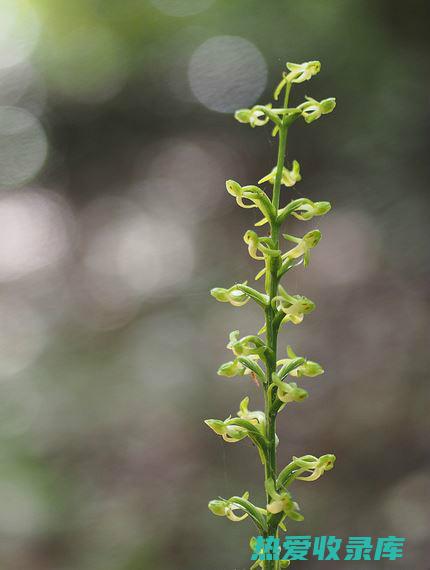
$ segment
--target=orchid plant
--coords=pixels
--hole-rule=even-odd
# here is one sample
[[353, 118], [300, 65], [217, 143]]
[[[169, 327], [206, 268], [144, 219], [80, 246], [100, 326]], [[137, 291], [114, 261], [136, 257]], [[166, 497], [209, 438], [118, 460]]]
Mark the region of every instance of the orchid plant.
[[[267, 235], [261, 237], [255, 230], [248, 230], [244, 236], [250, 257], [265, 264], [256, 276], [256, 281], [264, 277], [264, 293], [249, 286], [246, 281], [227, 288], [215, 288], [210, 292], [216, 300], [240, 307], [252, 300], [264, 311], [265, 322], [259, 333], [241, 337], [239, 330], [231, 332], [227, 348], [233, 352], [233, 359], [221, 365], [217, 374], [228, 377], [250, 374], [264, 393], [265, 411], [250, 411], [248, 397], [241, 401], [237, 415], [223, 420], [209, 419], [204, 422], [227, 443], [235, 443], [249, 437], [257, 449], [264, 468], [266, 503], [263, 507], [257, 506], [250, 501], [248, 492], [227, 499], [219, 498], [209, 502], [209, 509], [215, 514], [236, 522], [249, 518], [256, 527], [260, 537], [279, 537], [280, 530], [287, 532], [285, 522], [287, 518], [297, 521], [304, 520], [298, 505], [293, 499], [289, 489], [294, 481], [313, 482], [334, 466], [335, 455], [293, 457], [290, 463], [278, 472], [276, 423], [278, 414], [293, 403], [305, 400], [308, 396], [308, 391], [296, 383], [288, 381], [290, 376], [301, 382], [304, 377], [317, 377], [325, 372], [320, 364], [297, 355], [289, 345], [286, 357], [278, 357], [278, 336], [281, 326], [299, 325], [306, 315], [315, 309], [315, 303], [304, 296], [287, 292], [281, 282], [286, 273], [300, 265], [309, 265], [312, 250], [322, 238], [319, 229], [308, 230], [301, 238], [282, 232], [289, 215], [303, 222], [327, 214], [332, 206], [326, 201], [315, 202], [307, 198], [294, 199], [281, 207], [281, 190], [284, 185], [288, 193], [301, 179], [300, 164], [295, 160], [289, 163], [286, 159], [287, 136], [292, 125], [301, 120], [308, 124], [333, 111], [336, 103], [334, 97], [318, 101], [310, 97], [297, 106], [289, 106], [292, 86], [309, 80], [320, 71], [321, 65], [317, 60], [299, 64], [288, 63], [274, 94], [275, 101], [282, 100], [281, 104], [257, 105], [250, 109], [240, 109], [234, 114], [237, 120], [254, 128], [273, 123], [272, 135], [278, 139], [277, 165], [255, 185], [242, 186], [233, 180], [228, 180], [226, 186], [228, 193], [233, 196], [240, 207], [259, 210], [262, 217], [254, 225], [258, 227], [267, 226]], [[263, 560], [257, 559], [250, 569], [278, 570], [290, 565], [289, 560]], [[281, 248], [282, 239], [290, 243], [292, 247], [283, 252]], [[268, 194], [262, 187], [263, 183], [273, 190]], [[250, 547], [255, 550], [256, 540], [253, 536]]]

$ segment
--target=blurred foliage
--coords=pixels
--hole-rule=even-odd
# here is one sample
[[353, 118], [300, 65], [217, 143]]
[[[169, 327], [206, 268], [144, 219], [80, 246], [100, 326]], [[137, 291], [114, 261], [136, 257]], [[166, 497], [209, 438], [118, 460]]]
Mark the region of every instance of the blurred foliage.
[[[294, 490], [306, 520], [289, 528], [293, 534], [407, 536], [407, 568], [422, 570], [429, 560], [430, 459], [428, 450], [429, 226], [427, 218], [429, 178], [428, 141], [430, 128], [428, 7], [425, 2], [389, 0], [215, 1], [190, 16], [175, 17], [166, 12], [188, 6], [186, 1], [35, 0], [21, 5], [24, 36], [16, 32], [11, 1], [2, 0], [2, 34], [17, 41], [0, 41], [0, 105], [24, 108], [32, 117], [0, 112], [0, 164], [9, 179], [0, 178], [0, 377], [0, 499], [0, 566], [8, 570], [139, 570], [248, 568], [248, 540], [252, 530], [211, 517], [205, 497], [235, 494], [248, 476], [246, 488], [259, 498], [262, 468], [245, 443], [232, 451], [209, 434], [201, 419], [229, 413], [250, 389], [247, 379], [219, 379], [214, 372], [226, 357], [225, 346], [230, 329], [254, 330], [258, 313], [248, 306], [235, 312], [217, 305], [208, 292], [212, 286], [229, 286], [246, 273], [252, 278], [256, 267], [249, 262], [240, 236], [256, 221], [249, 212], [240, 212], [224, 189], [224, 180], [233, 177], [243, 183], [259, 178], [273, 166], [275, 149], [269, 132], [247, 132], [228, 113], [213, 112], [195, 100], [189, 81], [189, 63], [199, 46], [213, 36], [235, 36], [249, 40], [268, 65], [268, 85], [272, 85], [286, 61], [321, 59], [325, 72], [313, 83], [315, 97], [337, 96], [338, 105], [332, 120], [294, 130], [288, 158], [301, 161], [303, 180], [292, 195], [332, 201], [334, 211], [318, 225], [324, 235], [305, 277], [300, 270], [289, 279], [290, 290], [314, 298], [319, 307], [304, 327], [281, 339], [325, 366], [326, 375], [313, 383], [309, 400], [279, 423], [280, 457], [333, 450], [339, 459], [330, 479]], [[34, 149], [44, 149], [46, 135], [50, 152], [44, 164], [34, 160]], [[240, 68], [241, 54], [230, 57], [246, 79], [249, 70]], [[26, 158], [25, 178], [17, 169]], [[258, 391], [251, 395], [252, 407], [257, 407]], [[311, 560], [302, 567], [317, 567]]]

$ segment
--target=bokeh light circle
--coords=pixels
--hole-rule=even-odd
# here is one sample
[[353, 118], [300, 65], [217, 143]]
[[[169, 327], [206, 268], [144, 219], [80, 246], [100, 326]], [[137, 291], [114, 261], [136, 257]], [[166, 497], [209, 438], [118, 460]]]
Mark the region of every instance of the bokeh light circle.
[[199, 46], [193, 54], [190, 61], [188, 71], [190, 86], [194, 95], [200, 102], [211, 110], [228, 113], [240, 108], [252, 105], [262, 93], [267, 83], [267, 65], [261, 53], [255, 45], [242, 37], [232, 36], [218, 36], [209, 39]]
[[47, 139], [43, 128], [38, 119], [24, 109], [13, 107], [5, 106], [0, 108], [0, 187], [10, 187], [20, 185], [35, 177], [42, 167], [46, 159], [48, 151]]
[[28, 59], [36, 46], [39, 37], [40, 25], [37, 15], [33, 8], [24, 0], [0, 0], [0, 69], [7, 68], [18, 64]]
[[201, 12], [209, 8], [213, 4], [215, 0], [152, 0], [153, 5], [162, 12], [168, 15], [178, 17], [184, 17], [193, 15]]
[[69, 251], [70, 241], [72, 233], [72, 218], [67, 206], [57, 195], [47, 191], [25, 190], [20, 190], [13, 193], [8, 193], [0, 199], [0, 283], [11, 281], [29, 276], [36, 271], [47, 269], [62, 260]]
[[39, 116], [44, 108], [46, 100], [46, 92], [43, 80], [36, 70], [29, 63], [26, 62], [9, 68], [0, 68], [0, 107], [11, 106], [23, 108], [33, 114]]

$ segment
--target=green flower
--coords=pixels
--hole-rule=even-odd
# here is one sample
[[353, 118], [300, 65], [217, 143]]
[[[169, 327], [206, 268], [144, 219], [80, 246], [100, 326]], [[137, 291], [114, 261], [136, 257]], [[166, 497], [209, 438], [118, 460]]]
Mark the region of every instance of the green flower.
[[297, 244], [296, 246], [281, 256], [283, 260], [293, 260], [303, 256], [304, 266], [306, 266], [309, 264], [310, 256], [310, 250], [316, 246], [319, 242], [322, 236], [320, 230], [313, 230], [306, 233], [302, 238], [298, 238], [294, 236], [287, 234], [283, 234], [284, 238], [292, 242]]
[[293, 463], [304, 472], [310, 471], [310, 475], [304, 476], [297, 476], [295, 479], [310, 482], [318, 479], [327, 471], [333, 469], [336, 458], [334, 454], [326, 454], [319, 458], [309, 455], [298, 458], [293, 456]]
[[253, 355], [259, 355], [265, 348], [263, 341], [258, 336], [254, 335], [249, 335], [240, 339], [240, 331], [236, 330], [230, 333], [229, 338], [229, 342], [226, 347], [233, 352], [237, 357]]
[[233, 443], [238, 442], [247, 437], [248, 433], [246, 429], [239, 426], [234, 425], [226, 424], [231, 418], [229, 417], [224, 421], [212, 419], [205, 420], [206, 425], [212, 429], [216, 434], [222, 436], [223, 440], [229, 443]]
[[329, 98], [322, 100], [319, 102], [311, 97], [306, 96], [306, 102], [301, 104], [298, 108], [302, 111], [302, 115], [307, 123], [311, 123], [319, 118], [323, 115], [331, 113], [334, 109], [336, 105], [336, 101], [335, 98]]
[[272, 479], [268, 479], [265, 485], [268, 493], [272, 500], [266, 507], [267, 512], [273, 514], [284, 513], [284, 515], [296, 521], [301, 521], [305, 519], [299, 512], [299, 506], [292, 498], [288, 491], [282, 492], [280, 493], [276, 491], [274, 483]]
[[[324, 373], [324, 369], [317, 363], [309, 360], [305, 360], [303, 364], [294, 369], [289, 372], [290, 375], [296, 377], [300, 377], [304, 376], [309, 377], [315, 377]], [[277, 364], [283, 366], [281, 368], [288, 367], [290, 363], [294, 360], [298, 358], [291, 347], [292, 346], [287, 346], [287, 353], [290, 358], [278, 360]]]
[[[228, 377], [241, 376], [251, 374], [253, 371], [237, 359], [225, 363], [220, 366], [217, 372], [218, 375]], [[246, 359], [257, 362], [259, 359], [258, 355], [251, 354]]]
[[310, 61], [299, 64], [288, 62], [287, 64], [287, 68], [290, 72], [287, 76], [287, 81], [294, 83], [301, 83], [310, 79], [315, 75], [318, 74], [321, 68], [321, 63], [318, 61]]
[[299, 64], [289, 62], [286, 64], [287, 68], [290, 73], [283, 72], [283, 78], [275, 90], [273, 99], [278, 100], [280, 94], [283, 88], [289, 83], [301, 83], [310, 79], [320, 71], [321, 67], [321, 63], [318, 61], [312, 61]]
[[[282, 173], [281, 184], [287, 187], [291, 187], [293, 186], [302, 179], [300, 173], [300, 166], [298, 161], [294, 160], [291, 171], [284, 167]], [[261, 184], [265, 182], [268, 182], [273, 185], [275, 183], [276, 173], [276, 166], [271, 172], [261, 179], [260, 179], [258, 183]]]
[[[247, 518], [249, 514], [245, 513], [239, 516], [235, 514], [235, 510], [243, 510], [243, 507], [233, 502], [232, 503], [223, 499], [217, 499], [209, 502], [208, 507], [214, 515], [219, 516], [225, 516], [233, 522], [239, 522]], [[247, 500], [249, 498], [249, 494], [247, 491], [242, 497]]]
[[[256, 108], [246, 109], [241, 109], [235, 112], [235, 118], [241, 123], [250, 124], [251, 127], [262, 126], [268, 123], [269, 117], [264, 111], [260, 105]], [[267, 104], [265, 107], [270, 110], [273, 104]]]
[[[245, 305], [249, 300], [249, 296], [244, 293], [239, 289], [238, 290], [237, 285], [234, 285], [228, 289], [222, 288], [213, 288], [210, 293], [217, 300], [221, 302], [228, 302], [232, 305], [238, 307]], [[248, 281], [244, 281], [244, 285], [246, 285]]]
[[276, 373], [272, 373], [272, 379], [273, 383], [277, 386], [277, 395], [278, 399], [284, 403], [297, 402], [302, 401], [308, 397], [308, 392], [303, 389], [298, 387], [296, 383], [288, 383], [282, 382], [278, 375]]
[[254, 208], [258, 206], [254, 203], [250, 204], [245, 204], [242, 199], [246, 199], [251, 200], [247, 195], [243, 187], [238, 183], [233, 180], [226, 180], [226, 188], [229, 194], [235, 197], [238, 205], [243, 208]]
[[285, 315], [281, 323], [290, 322], [294, 324], [299, 324], [303, 321], [304, 315], [312, 312], [315, 308], [315, 304], [309, 299], [303, 296], [297, 295], [289, 295], [281, 285], [278, 288], [280, 295], [274, 297], [273, 300], [276, 303], [278, 311], [282, 311]]
[[248, 420], [252, 423], [258, 427], [264, 436], [265, 430], [266, 420], [265, 413], [261, 411], [250, 411], [248, 408], [249, 401], [249, 397], [245, 397], [240, 404], [240, 408], [238, 412], [238, 417], [242, 419]]
[[[250, 256], [254, 259], [259, 260], [263, 260], [265, 259], [264, 255], [275, 256], [280, 256], [280, 251], [269, 248], [265, 243], [270, 242], [270, 238], [261, 238], [252, 230], [247, 230], [243, 237], [244, 241], [248, 246], [248, 251]], [[259, 255], [258, 252], [264, 253], [263, 255]]]
[[329, 201], [312, 202], [311, 200], [307, 200], [307, 202], [303, 204], [291, 213], [295, 218], [301, 220], [306, 221], [311, 219], [315, 216], [321, 216], [327, 214], [331, 209], [331, 205]]

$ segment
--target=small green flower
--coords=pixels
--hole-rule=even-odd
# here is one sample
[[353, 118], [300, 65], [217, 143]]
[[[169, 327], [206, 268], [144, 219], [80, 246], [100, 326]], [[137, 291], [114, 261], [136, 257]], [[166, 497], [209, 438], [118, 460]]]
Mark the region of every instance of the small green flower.
[[240, 339], [240, 331], [236, 330], [230, 333], [229, 338], [229, 342], [226, 347], [233, 352], [237, 357], [253, 355], [259, 355], [264, 348], [264, 343], [258, 336], [254, 335], [249, 335]]
[[[237, 504], [227, 501], [223, 499], [217, 499], [209, 502], [208, 507], [211, 511], [211, 512], [217, 516], [225, 516], [233, 522], [239, 522], [247, 518], [249, 514], [245, 513], [239, 516], [235, 514], [235, 510], [243, 510], [241, 506]], [[248, 499], [250, 493], [245, 493], [243, 496], [244, 499]]]
[[310, 61], [299, 64], [288, 62], [287, 64], [287, 68], [290, 72], [287, 76], [287, 81], [294, 83], [301, 83], [310, 79], [315, 75], [318, 74], [321, 68], [321, 63], [318, 61]]
[[[245, 109], [241, 109], [235, 112], [235, 119], [241, 123], [250, 124], [251, 127], [262, 126], [268, 123], [269, 117], [259, 105], [258, 108]], [[269, 104], [264, 107], [270, 110], [273, 104]]]
[[[300, 377], [304, 376], [309, 377], [315, 377], [324, 373], [324, 369], [317, 363], [309, 360], [305, 360], [303, 364], [292, 370], [288, 373], [292, 376], [296, 377]], [[292, 346], [287, 346], [287, 353], [290, 358], [278, 360], [277, 364], [287, 368], [289, 364], [298, 358], [291, 347]]]
[[278, 311], [281, 311], [286, 314], [281, 323], [290, 322], [294, 324], [299, 324], [303, 321], [304, 315], [312, 312], [315, 308], [315, 304], [309, 299], [303, 296], [297, 295], [289, 295], [281, 285], [278, 288], [280, 295], [274, 297], [273, 300], [276, 304]]
[[295, 479], [310, 482], [319, 479], [325, 472], [333, 469], [336, 458], [334, 454], [326, 454], [319, 458], [309, 455], [298, 458], [293, 456], [293, 463], [303, 470], [304, 472], [309, 471], [311, 475], [305, 476], [297, 476]]
[[321, 63], [318, 61], [312, 61], [299, 64], [289, 62], [286, 64], [287, 68], [290, 73], [283, 72], [283, 78], [275, 90], [273, 99], [278, 100], [280, 94], [283, 88], [289, 83], [301, 83], [310, 79], [320, 71], [321, 67]]
[[284, 513], [284, 515], [296, 521], [301, 521], [305, 519], [299, 512], [299, 505], [292, 499], [291, 494], [287, 491], [280, 493], [276, 491], [274, 483], [272, 479], [268, 479], [265, 484], [268, 493], [272, 500], [266, 507], [267, 512], [274, 514]]
[[336, 105], [336, 101], [335, 98], [328, 98], [320, 101], [320, 102], [316, 100], [311, 97], [306, 96], [306, 102], [301, 104], [298, 108], [302, 111], [302, 115], [306, 123], [311, 123], [319, 118], [323, 115], [331, 113], [334, 109]]
[[[268, 247], [264, 244], [271, 240], [267, 238], [261, 238], [252, 230], [247, 230], [243, 237], [244, 241], [248, 246], [248, 251], [250, 256], [254, 259], [258, 260], [262, 260], [265, 258], [264, 255], [275, 256], [279, 256], [281, 252], [279, 250], [275, 250]], [[263, 255], [259, 255], [258, 252], [264, 253]]]
[[282, 381], [276, 373], [272, 373], [272, 379], [273, 383], [277, 386], [277, 396], [280, 401], [284, 403], [297, 402], [302, 401], [308, 397], [308, 392], [303, 389], [298, 387], [296, 383], [287, 383]]
[[[281, 180], [281, 184], [287, 187], [293, 187], [297, 182], [301, 181], [300, 166], [297, 160], [293, 160], [292, 170], [289, 170], [285, 167], [283, 168]], [[265, 182], [268, 182], [273, 185], [275, 183], [276, 173], [276, 166], [271, 172], [261, 179], [260, 179], [258, 183], [261, 184]]]
[[238, 417], [244, 419], [248, 420], [259, 428], [263, 435], [265, 431], [266, 421], [265, 413], [261, 411], [249, 411], [248, 407], [249, 401], [249, 397], [245, 397], [240, 404], [240, 408], [238, 412]]
[[205, 420], [206, 425], [212, 429], [216, 434], [222, 436], [223, 440], [229, 443], [233, 443], [238, 442], [247, 437], [248, 433], [246, 429], [239, 426], [226, 424], [231, 418], [229, 417], [224, 421], [212, 419]]
[[322, 236], [320, 230], [313, 230], [306, 233], [302, 238], [298, 238], [294, 236], [287, 234], [283, 234], [284, 238], [292, 242], [297, 244], [296, 246], [281, 256], [283, 260], [293, 260], [303, 256], [304, 265], [305, 267], [309, 264], [310, 256], [310, 250], [316, 246], [319, 242]]
[[329, 212], [331, 208], [331, 204], [327, 201], [313, 202], [310, 200], [303, 204], [290, 214], [297, 219], [305, 221], [312, 219], [315, 216], [320, 216], [324, 215]]
[[235, 197], [238, 205], [243, 208], [253, 208], [257, 207], [255, 203], [246, 204], [242, 201], [245, 199], [251, 200], [246, 194], [246, 192], [241, 185], [233, 180], [226, 180], [226, 188], [229, 194]]
[[[217, 372], [218, 375], [228, 377], [241, 376], [251, 374], [253, 371], [237, 359], [225, 363], [220, 366]], [[251, 354], [246, 359], [257, 362], [259, 359], [258, 355]]]
[[292, 519], [299, 522], [305, 519], [298, 511], [299, 507], [297, 503], [291, 499], [291, 496], [286, 492], [284, 493], [276, 495], [278, 496], [272, 502], [268, 504], [266, 508], [269, 513], [273, 514], [277, 514], [283, 512], [287, 516]]
[[[228, 302], [232, 305], [238, 307], [245, 305], [249, 301], [250, 297], [241, 291], [241, 290], [237, 288], [237, 285], [234, 285], [228, 289], [222, 288], [214, 288], [211, 290], [211, 294], [214, 298], [220, 302]], [[248, 281], [244, 281], [244, 285], [246, 285]]]

